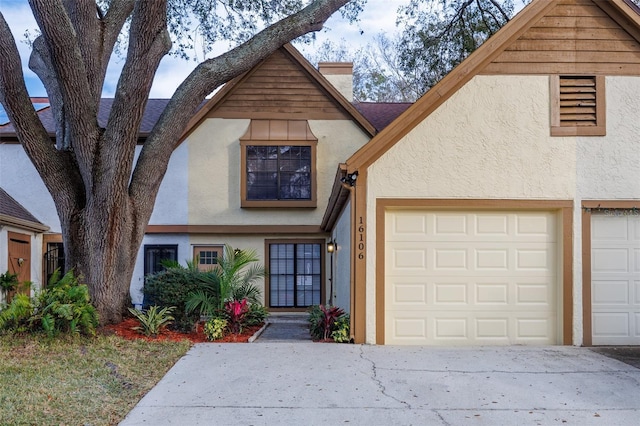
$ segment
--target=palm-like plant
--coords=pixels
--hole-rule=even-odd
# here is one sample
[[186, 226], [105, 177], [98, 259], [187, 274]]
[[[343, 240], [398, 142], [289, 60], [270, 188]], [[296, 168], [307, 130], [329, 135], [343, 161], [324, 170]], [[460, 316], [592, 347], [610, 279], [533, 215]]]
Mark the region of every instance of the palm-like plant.
[[212, 315], [215, 311], [224, 309], [225, 302], [245, 299], [250, 303], [260, 303], [261, 292], [255, 283], [265, 276], [265, 267], [259, 263], [259, 259], [255, 250], [242, 250], [234, 249], [229, 245], [225, 245], [224, 254], [218, 261], [218, 265], [206, 274], [212, 278], [212, 285], [206, 286], [190, 295], [187, 300], [186, 307], [188, 313], [198, 309], [202, 315]]

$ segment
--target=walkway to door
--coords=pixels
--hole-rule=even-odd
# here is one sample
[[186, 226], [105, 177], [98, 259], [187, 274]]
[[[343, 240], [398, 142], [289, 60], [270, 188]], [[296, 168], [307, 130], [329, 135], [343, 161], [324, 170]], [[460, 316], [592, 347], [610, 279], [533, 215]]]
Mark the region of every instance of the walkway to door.
[[268, 318], [269, 325], [257, 339], [253, 343], [291, 342], [300, 341], [311, 341], [308, 329], [307, 313], [288, 313], [286, 314], [271, 314]]

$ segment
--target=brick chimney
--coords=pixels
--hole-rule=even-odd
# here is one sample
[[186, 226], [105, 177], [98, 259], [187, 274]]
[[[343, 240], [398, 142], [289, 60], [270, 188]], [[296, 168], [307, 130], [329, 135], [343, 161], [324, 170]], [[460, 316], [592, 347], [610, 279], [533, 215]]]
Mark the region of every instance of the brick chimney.
[[346, 98], [349, 102], [353, 102], [353, 62], [320, 62], [318, 65], [319, 72]]

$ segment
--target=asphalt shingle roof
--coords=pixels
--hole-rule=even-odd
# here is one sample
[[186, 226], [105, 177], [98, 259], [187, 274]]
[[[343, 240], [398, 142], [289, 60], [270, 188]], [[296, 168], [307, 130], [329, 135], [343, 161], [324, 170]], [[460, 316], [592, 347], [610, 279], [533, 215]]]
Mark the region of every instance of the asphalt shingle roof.
[[[384, 103], [363, 102], [354, 104], [355, 108], [373, 125], [378, 132], [388, 125], [411, 105], [411, 103]], [[169, 99], [149, 99], [144, 112], [140, 128], [140, 136], [145, 136], [149, 134], [169, 101]], [[51, 135], [55, 134], [55, 124], [50, 106], [38, 110], [38, 115], [46, 129]], [[98, 116], [98, 121], [100, 126], [106, 126], [108, 118], [114, 99], [112, 98], [102, 98]], [[15, 131], [11, 123], [0, 125], [0, 137], [5, 136], [15, 136]]]
[[358, 110], [376, 129], [379, 132], [387, 126], [413, 104], [411, 103], [383, 103], [362, 102], [354, 104], [354, 105]]
[[8, 194], [4, 189], [0, 188], [0, 214], [25, 221], [31, 222], [42, 225], [42, 223], [37, 219], [25, 208]]

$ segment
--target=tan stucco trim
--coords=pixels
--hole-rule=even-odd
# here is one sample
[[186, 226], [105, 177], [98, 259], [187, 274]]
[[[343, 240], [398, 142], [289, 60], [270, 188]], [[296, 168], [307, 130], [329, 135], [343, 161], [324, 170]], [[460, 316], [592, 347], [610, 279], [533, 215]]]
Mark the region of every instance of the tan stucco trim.
[[569, 200], [525, 200], [503, 199], [391, 199], [378, 198], [376, 202], [376, 279], [375, 287], [376, 295], [376, 344], [385, 344], [385, 337], [384, 330], [386, 318], [384, 309], [385, 287], [385, 214], [387, 209], [394, 208], [462, 209], [469, 210], [556, 210], [560, 216], [559, 221], [562, 225], [561, 259], [562, 271], [562, 341], [564, 345], [572, 345], [573, 291], [573, 241], [572, 237], [573, 223], [573, 202]]
[[583, 337], [583, 346], [592, 346], [592, 306], [591, 302], [592, 292], [591, 261], [591, 220], [592, 214], [591, 209], [623, 209], [636, 208], [640, 209], [640, 200], [584, 200], [582, 203], [582, 291]]
[[558, 4], [558, 0], [534, 0], [501, 29], [402, 114], [368, 143], [350, 157], [346, 162], [350, 170], [369, 166], [454, 94], [459, 89], [469, 81], [541, 17]]
[[147, 225], [146, 234], [323, 234], [322, 230], [319, 226], [311, 225]]

